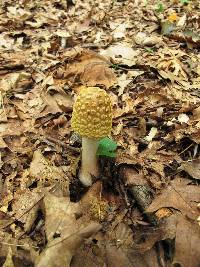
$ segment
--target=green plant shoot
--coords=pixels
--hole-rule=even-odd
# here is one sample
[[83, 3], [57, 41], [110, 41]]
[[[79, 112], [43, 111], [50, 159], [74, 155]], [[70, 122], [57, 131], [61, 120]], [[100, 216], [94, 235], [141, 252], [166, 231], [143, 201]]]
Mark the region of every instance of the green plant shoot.
[[160, 13], [164, 11], [164, 7], [162, 3], [157, 3], [156, 8], [155, 7], [156, 12]]
[[112, 157], [116, 157], [116, 152], [117, 144], [112, 140], [106, 137], [106, 138], [101, 139], [98, 143], [98, 146], [97, 155], [102, 156]]
[[179, 1], [183, 4], [187, 4], [185, 5], [189, 4], [190, 0], [181, 0]]

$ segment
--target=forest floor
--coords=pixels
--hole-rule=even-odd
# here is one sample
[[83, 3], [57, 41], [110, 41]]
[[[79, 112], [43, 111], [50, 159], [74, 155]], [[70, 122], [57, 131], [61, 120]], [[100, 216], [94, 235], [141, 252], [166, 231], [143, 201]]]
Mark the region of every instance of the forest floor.
[[[141, 0], [129, 1], [105, 0], [31, 1], [27, 0], [13, 1], [0, 1], [0, 177], [0, 266], [15, 267], [33, 266], [42, 267], [64, 266], [81, 267], [160, 267], [166, 266], [199, 267], [200, 259], [200, 227], [197, 219], [200, 214], [200, 133], [200, 2], [196, 0], [173, 0], [167, 1]], [[101, 173], [90, 188], [83, 188], [77, 176], [80, 166], [81, 139], [71, 130], [70, 122], [74, 99], [82, 86], [98, 86], [106, 90], [110, 96], [113, 104], [113, 119], [112, 140], [117, 143], [116, 157], [100, 156]]]

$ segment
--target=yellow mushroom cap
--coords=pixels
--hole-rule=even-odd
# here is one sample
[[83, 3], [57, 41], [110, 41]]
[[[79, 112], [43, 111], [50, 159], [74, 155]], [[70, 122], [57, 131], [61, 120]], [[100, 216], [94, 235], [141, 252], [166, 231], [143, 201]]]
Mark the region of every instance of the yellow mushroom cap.
[[72, 120], [72, 127], [75, 132], [84, 137], [93, 138], [98, 138], [96, 139], [102, 138], [107, 136], [111, 133], [112, 125], [112, 107], [110, 98], [106, 91], [97, 87], [83, 87], [77, 97], [73, 107]]

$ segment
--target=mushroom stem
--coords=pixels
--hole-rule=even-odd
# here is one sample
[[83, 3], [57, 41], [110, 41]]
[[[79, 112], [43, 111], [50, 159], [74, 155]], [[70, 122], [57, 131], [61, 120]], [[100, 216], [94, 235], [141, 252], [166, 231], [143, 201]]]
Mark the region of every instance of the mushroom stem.
[[79, 176], [80, 181], [86, 186], [90, 186], [92, 183], [92, 175], [95, 176], [99, 175], [98, 174], [98, 159], [96, 153], [97, 153], [98, 145], [98, 141], [99, 140], [90, 138], [84, 137], [82, 139], [82, 163], [81, 170]]

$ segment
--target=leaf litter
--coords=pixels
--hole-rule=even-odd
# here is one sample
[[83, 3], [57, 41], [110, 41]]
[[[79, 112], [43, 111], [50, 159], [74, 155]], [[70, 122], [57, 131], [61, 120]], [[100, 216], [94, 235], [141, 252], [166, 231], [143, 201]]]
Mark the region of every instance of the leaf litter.
[[[184, 1], [174, 0], [158, 2], [154, 1], [48, 1], [11, 1], [7, 0], [0, 3], [0, 153], [0, 195], [1, 199], [0, 212], [0, 266], [7, 266], [142, 266], [173, 266], [177, 264], [184, 267], [198, 267], [200, 260], [199, 236], [200, 200], [199, 177], [200, 167], [200, 110], [199, 1]], [[97, 86], [106, 89], [113, 103], [113, 113], [112, 148], [117, 147], [116, 159], [114, 150], [105, 151], [105, 147], [101, 148], [100, 158], [101, 178], [95, 182], [87, 192], [78, 181], [77, 175], [80, 164], [80, 138], [72, 133], [70, 122], [74, 99], [82, 85]]]

